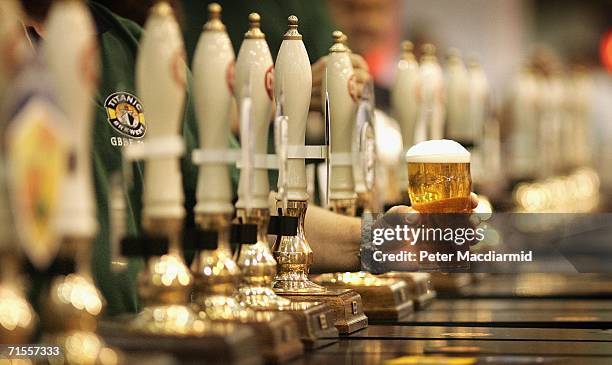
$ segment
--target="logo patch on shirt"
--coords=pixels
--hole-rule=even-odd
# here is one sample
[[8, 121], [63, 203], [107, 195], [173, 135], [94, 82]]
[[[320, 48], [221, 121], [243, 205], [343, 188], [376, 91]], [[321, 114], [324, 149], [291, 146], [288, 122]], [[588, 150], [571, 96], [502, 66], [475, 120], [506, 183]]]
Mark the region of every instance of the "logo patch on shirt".
[[130, 138], [137, 139], [143, 138], [146, 132], [146, 126], [142, 104], [136, 96], [127, 92], [115, 92], [108, 96], [104, 103], [107, 115], [107, 119], [110, 125], [118, 132]]

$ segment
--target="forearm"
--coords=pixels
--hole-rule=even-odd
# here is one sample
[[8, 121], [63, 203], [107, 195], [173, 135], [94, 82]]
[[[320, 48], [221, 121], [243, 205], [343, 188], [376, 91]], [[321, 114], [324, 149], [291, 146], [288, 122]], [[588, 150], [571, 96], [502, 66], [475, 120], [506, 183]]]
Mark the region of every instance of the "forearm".
[[360, 269], [359, 253], [361, 238], [361, 222], [358, 218], [339, 215], [317, 206], [309, 205], [306, 216], [305, 223], [305, 229], [306, 237], [314, 253], [314, 263], [311, 269], [312, 273], [323, 272], [352, 271], [356, 271]]

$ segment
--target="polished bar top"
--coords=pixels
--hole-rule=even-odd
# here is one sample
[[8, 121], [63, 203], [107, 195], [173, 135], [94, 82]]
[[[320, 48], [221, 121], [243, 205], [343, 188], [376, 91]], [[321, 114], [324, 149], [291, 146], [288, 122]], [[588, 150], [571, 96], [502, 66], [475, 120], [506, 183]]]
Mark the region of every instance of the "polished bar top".
[[[401, 321], [378, 322], [374, 321], [366, 328], [343, 337], [337, 342], [325, 347], [310, 351], [287, 364], [380, 364], [396, 359], [388, 365], [417, 364], [458, 364], [452, 360], [468, 359], [470, 364], [570, 364], [612, 364], [612, 300], [603, 300], [595, 288], [608, 286], [606, 275], [582, 275], [578, 276], [530, 274], [526, 276], [488, 275], [468, 286], [472, 288], [480, 288], [480, 295], [488, 299], [477, 297], [465, 297], [465, 293], [458, 293], [456, 298], [435, 300], [431, 305]], [[515, 292], [518, 287], [527, 292], [539, 294], [502, 299], [491, 294]], [[574, 295], [573, 299], [543, 295], [542, 288], [549, 288], [569, 296]], [[180, 364], [189, 363], [192, 359], [182, 357]], [[578, 292], [586, 295], [575, 296]]]
[[530, 355], [571, 356], [580, 355], [589, 356], [605, 356], [612, 357], [612, 342], [592, 342], [584, 341], [568, 343], [567, 341], [545, 341], [499, 340], [417, 340], [389, 339], [383, 340], [373, 339], [366, 341], [358, 341], [350, 339], [344, 339], [339, 342], [318, 350], [319, 353], [330, 354], [342, 354], [349, 356], [360, 354], [390, 354], [396, 356], [407, 354], [444, 354], [456, 356], [485, 355]]
[[[428, 311], [418, 312], [411, 316], [396, 322], [386, 322], [402, 325], [426, 325], [431, 326], [450, 325], [471, 327], [475, 326], [498, 327], [550, 328], [598, 328], [603, 329], [612, 328], [612, 311], [557, 310], [541, 311], [511, 310], [496, 311], [492, 310], [455, 310], [450, 312], [434, 311]], [[374, 323], [384, 323], [379, 320]]]
[[378, 325], [370, 325], [369, 327], [350, 336], [349, 340], [361, 340], [377, 339], [382, 340], [393, 339], [450, 340], [498, 340], [563, 341], [578, 342], [582, 341], [595, 342], [612, 342], [612, 330], [586, 329], [535, 328], [504, 328], [490, 327], [424, 326]]
[[[489, 355], [478, 357], [475, 365], [489, 365], [493, 364], [500, 365], [525, 365], [529, 364], [562, 365], [609, 365], [612, 361], [612, 357], [565, 356], [515, 356], [517, 355], [507, 356], [499, 355], [493, 356]], [[377, 365], [389, 360], [395, 359], [402, 356], [396, 356], [388, 354], [362, 354], [350, 356], [343, 354], [324, 354], [316, 353], [307, 353], [304, 357], [287, 364], [294, 365], [313, 365], [336, 364], [367, 365]], [[438, 361], [437, 365], [445, 365]], [[414, 362], [409, 362], [410, 365], [414, 364]]]
[[560, 310], [608, 310], [612, 311], [612, 300], [596, 299], [578, 299], [570, 300], [548, 299], [531, 299], [514, 299], [510, 300], [496, 299], [456, 299], [448, 300], [442, 299], [434, 301], [427, 309], [427, 311], [440, 311], [469, 310], [516, 310], [537, 311]]
[[458, 297], [469, 298], [502, 298], [506, 299], [527, 298], [612, 298], [612, 276], [599, 274], [540, 274], [533, 273], [514, 275], [508, 274], [490, 275], [483, 280], [460, 289]]

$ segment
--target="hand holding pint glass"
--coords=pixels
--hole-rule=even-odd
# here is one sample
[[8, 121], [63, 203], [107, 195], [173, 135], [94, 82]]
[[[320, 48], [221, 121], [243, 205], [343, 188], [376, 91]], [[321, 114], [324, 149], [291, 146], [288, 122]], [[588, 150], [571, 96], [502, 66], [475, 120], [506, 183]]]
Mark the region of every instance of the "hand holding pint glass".
[[460, 144], [451, 140], [430, 140], [416, 144], [407, 151], [406, 158], [408, 173], [408, 191], [413, 209], [421, 213], [420, 221], [426, 229], [433, 229], [434, 235], [423, 241], [420, 250], [424, 250], [433, 255], [442, 255], [449, 260], [431, 260], [429, 255], [419, 261], [419, 270], [432, 271], [452, 271], [465, 270], [469, 268], [469, 262], [459, 259], [459, 254], [469, 250], [470, 243], [460, 244], [445, 241], [441, 236], [436, 238], [435, 231], [446, 232], [450, 229], [456, 232], [463, 232], [472, 225], [469, 219], [474, 206], [471, 194], [470, 153]]

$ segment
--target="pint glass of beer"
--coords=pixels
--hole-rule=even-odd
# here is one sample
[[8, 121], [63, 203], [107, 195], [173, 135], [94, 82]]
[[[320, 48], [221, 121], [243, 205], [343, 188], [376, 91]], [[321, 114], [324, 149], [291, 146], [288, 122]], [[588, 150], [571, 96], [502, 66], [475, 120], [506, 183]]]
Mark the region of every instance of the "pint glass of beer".
[[470, 171], [470, 153], [461, 145], [455, 141], [442, 139], [426, 141], [416, 144], [407, 151], [406, 158], [408, 173], [408, 191], [412, 207], [419, 212], [430, 213], [461, 213], [470, 211], [471, 178]]
[[[471, 191], [470, 154], [463, 146], [453, 140], [432, 140], [419, 143], [410, 148], [406, 154], [406, 158], [408, 173], [408, 190], [412, 208], [424, 214], [421, 219], [426, 227], [445, 230], [449, 228], [453, 229], [464, 228], [469, 225], [467, 218], [471, 209], [470, 198]], [[469, 269], [469, 261], [459, 260], [457, 253], [469, 251], [469, 244], [458, 245], [452, 242], [444, 241], [442, 236], [434, 236], [421, 242], [421, 250], [435, 255], [442, 254], [451, 259], [445, 261], [431, 260], [427, 258], [419, 260], [419, 270], [426, 271], [444, 271], [448, 272], [463, 271]], [[461, 213], [459, 214], [437, 214], [439, 213]]]

